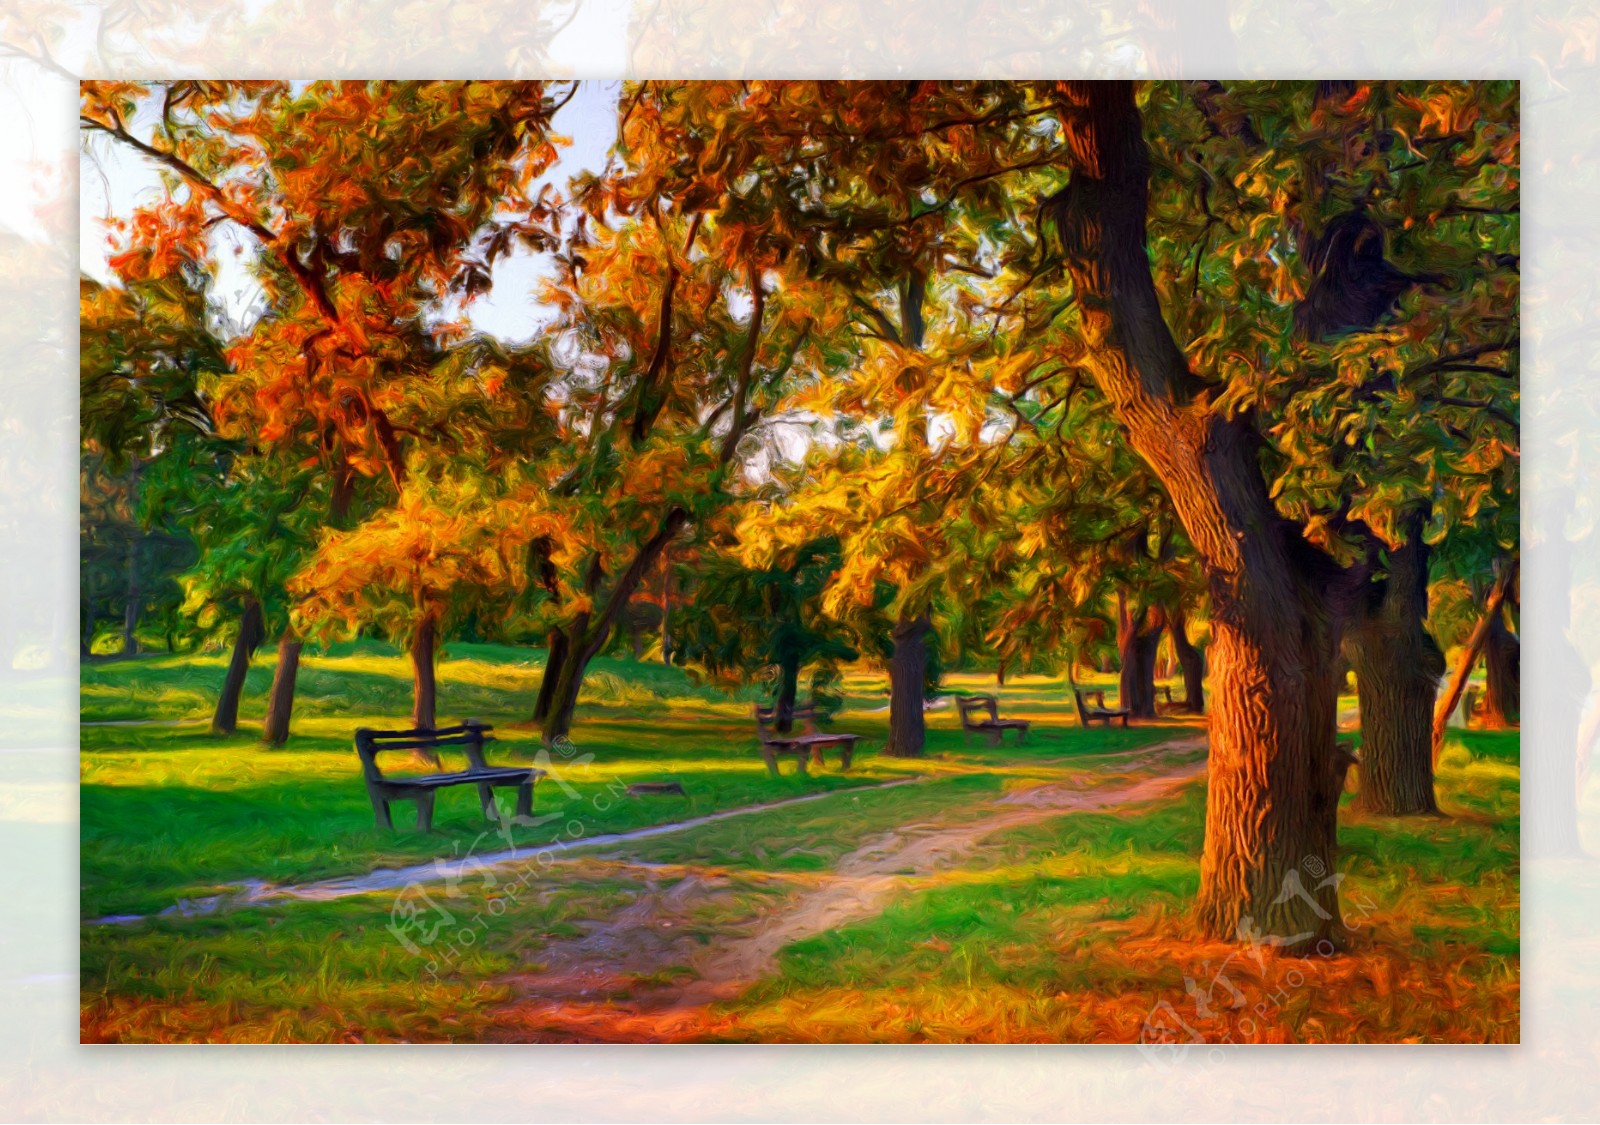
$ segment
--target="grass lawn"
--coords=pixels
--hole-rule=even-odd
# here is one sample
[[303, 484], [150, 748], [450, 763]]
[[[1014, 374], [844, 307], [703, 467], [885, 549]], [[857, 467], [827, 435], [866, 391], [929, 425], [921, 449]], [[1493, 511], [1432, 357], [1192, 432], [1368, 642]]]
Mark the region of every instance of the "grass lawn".
[[[552, 764], [568, 787], [541, 782], [535, 813], [562, 815], [540, 828], [514, 829], [517, 844], [581, 838], [817, 793], [820, 799], [564, 856], [551, 871], [524, 864], [423, 889], [428, 941], [399, 926], [419, 906], [415, 888], [82, 928], [83, 1037], [90, 1040], [283, 1041], [647, 1038], [733, 1040], [1138, 1041], [1153, 1012], [1171, 1011], [1209, 1041], [1516, 1039], [1518, 1006], [1517, 735], [1459, 732], [1440, 769], [1441, 820], [1382, 821], [1346, 811], [1341, 820], [1343, 899], [1353, 934], [1351, 955], [1326, 960], [1240, 959], [1237, 947], [1188, 941], [1184, 913], [1197, 885], [1205, 790], [1198, 778], [1142, 804], [1045, 814], [987, 832], [986, 822], [1014, 796], [1052, 785], [1090, 798], [1199, 757], [1198, 750], [1153, 759], [1141, 749], [1198, 733], [1175, 721], [1115, 730], [1078, 728], [1060, 681], [1021, 677], [1002, 690], [1002, 713], [1035, 721], [1027, 746], [965, 746], [951, 708], [929, 712], [929, 756], [910, 762], [881, 755], [887, 704], [880, 676], [849, 676], [838, 727], [864, 735], [853, 771], [770, 778], [756, 753], [749, 703], [659, 665], [601, 660], [581, 701], [574, 760]], [[286, 884], [504, 847], [479, 817], [471, 791], [445, 791], [431, 836], [376, 831], [350, 739], [357, 725], [398, 725], [410, 709], [407, 663], [382, 645], [358, 644], [304, 659], [294, 739], [286, 750], [263, 749], [252, 726], [229, 740], [208, 735], [204, 721], [223, 657], [152, 657], [84, 666], [83, 720], [200, 719], [180, 726], [84, 726], [82, 760], [82, 915], [147, 914], [254, 879]], [[884, 867], [882, 905], [781, 945], [758, 978], [662, 1022], [650, 998], [703, 972], [702, 957], [847, 878], [883, 841], [977, 824], [982, 846], [931, 866]], [[501, 758], [528, 759], [538, 748], [532, 732], [513, 729], [537, 687], [537, 652], [457, 644], [440, 670], [442, 716], [471, 715], [496, 724]], [[555, 1006], [587, 1021], [564, 1024], [540, 990], [559, 964], [614, 936], [630, 944], [614, 980]], [[622, 785], [667, 778], [683, 782], [687, 797], [619, 798]], [[252, 672], [242, 713], [260, 716], [271, 663]], [[992, 678], [955, 675], [952, 690], [994, 690]]]

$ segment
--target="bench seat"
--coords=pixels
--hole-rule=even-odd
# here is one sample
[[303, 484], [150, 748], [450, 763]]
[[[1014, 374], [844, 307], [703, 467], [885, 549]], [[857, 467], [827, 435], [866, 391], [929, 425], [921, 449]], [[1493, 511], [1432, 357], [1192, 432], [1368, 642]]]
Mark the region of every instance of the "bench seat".
[[[355, 733], [355, 743], [378, 827], [394, 830], [390, 804], [394, 801], [411, 801], [417, 806], [417, 826], [420, 831], [431, 831], [436, 792], [449, 787], [471, 785], [477, 788], [483, 813], [491, 822], [502, 819], [493, 797], [494, 788], [517, 788], [514, 821], [531, 819], [534, 787], [547, 771], [532, 767], [488, 766], [482, 752], [490, 726], [467, 719], [458, 726], [433, 730], [387, 731], [361, 727]], [[439, 751], [458, 749], [467, 758], [468, 769], [415, 775], [386, 775], [378, 763], [380, 753], [427, 750], [437, 757]]]
[[[1004, 732], [1008, 730], [1016, 731], [1018, 745], [1023, 742], [1031, 725], [1029, 720], [1003, 719], [998, 716], [998, 701], [994, 695], [958, 696], [956, 704], [965, 738], [969, 744], [972, 733], [981, 733], [986, 735], [991, 746], [999, 746], [1003, 741]], [[987, 715], [978, 719], [977, 715]]]
[[802, 723], [802, 730], [783, 732], [776, 731], [776, 709], [757, 706], [755, 711], [762, 758], [773, 776], [778, 776], [778, 754], [792, 754], [795, 758], [797, 773], [806, 775], [808, 761], [820, 767], [825, 765], [823, 750], [829, 747], [838, 747], [841, 771], [851, 768], [855, 744], [861, 736], [839, 732], [824, 732], [817, 729], [814, 705], [807, 705], [791, 710], [791, 723]]

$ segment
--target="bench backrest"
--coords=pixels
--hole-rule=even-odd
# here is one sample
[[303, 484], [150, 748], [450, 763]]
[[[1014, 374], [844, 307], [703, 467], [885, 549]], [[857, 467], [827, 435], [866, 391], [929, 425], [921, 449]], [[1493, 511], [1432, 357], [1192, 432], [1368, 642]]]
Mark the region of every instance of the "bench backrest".
[[[817, 717], [814, 703], [792, 707], [790, 714], [792, 730], [794, 726], [802, 726], [806, 732], [815, 732]], [[778, 712], [777, 708], [757, 705], [754, 710], [759, 733], [764, 736], [777, 733]]]
[[355, 748], [361, 760], [364, 773], [369, 781], [381, 781], [384, 777], [377, 761], [378, 754], [393, 751], [436, 750], [459, 747], [474, 770], [487, 768], [483, 750], [486, 732], [493, 730], [491, 726], [469, 719], [457, 726], [427, 730], [384, 730], [359, 727], [355, 733]]
[[1088, 721], [1087, 711], [1083, 694], [1079, 689], [1073, 688], [1073, 694], [1076, 708], [1081, 725], [1087, 726]]
[[1074, 700], [1081, 724], [1087, 725], [1089, 719], [1088, 706], [1085, 698], [1091, 696], [1096, 700], [1095, 706], [1097, 710], [1105, 710], [1104, 695], [1104, 689], [1091, 689], [1087, 691], [1081, 689], [1073, 688]]
[[957, 697], [956, 702], [962, 726], [966, 727], [972, 724], [974, 712], [983, 712], [990, 721], [998, 721], [997, 698], [992, 695]]

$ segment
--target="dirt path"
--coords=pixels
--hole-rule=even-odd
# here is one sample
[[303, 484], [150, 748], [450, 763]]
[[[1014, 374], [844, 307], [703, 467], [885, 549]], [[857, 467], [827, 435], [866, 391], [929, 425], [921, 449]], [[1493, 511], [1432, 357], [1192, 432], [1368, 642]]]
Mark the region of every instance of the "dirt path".
[[[928, 875], [966, 859], [982, 840], [996, 833], [1076, 812], [1133, 806], [1162, 798], [1205, 770], [1205, 760], [1174, 765], [1172, 757], [1204, 747], [1203, 737], [1164, 743], [1129, 759], [1127, 766], [1159, 771], [1128, 784], [1085, 792], [1066, 783], [1052, 783], [1014, 792], [990, 802], [987, 815], [968, 821], [903, 825], [874, 837], [840, 859], [830, 872], [801, 876], [718, 872], [678, 866], [630, 866], [647, 874], [647, 889], [617, 915], [590, 923], [584, 935], [551, 943], [537, 953], [538, 970], [511, 979], [515, 999], [501, 1014], [502, 1038], [525, 1040], [682, 1040], [716, 1035], [719, 1021], [707, 1006], [734, 996], [774, 970], [779, 951], [790, 943], [879, 915], [892, 898]], [[787, 896], [750, 916], [720, 923], [709, 931], [697, 921], [739, 910], [738, 895], [786, 888]], [[763, 880], [776, 887], [752, 887], [750, 882]]]

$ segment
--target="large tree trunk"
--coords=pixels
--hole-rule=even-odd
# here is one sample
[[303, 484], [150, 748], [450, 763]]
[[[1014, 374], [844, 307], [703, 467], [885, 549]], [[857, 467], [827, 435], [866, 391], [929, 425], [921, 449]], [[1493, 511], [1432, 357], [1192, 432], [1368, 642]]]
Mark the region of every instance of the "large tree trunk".
[[1404, 545], [1390, 552], [1388, 577], [1369, 588], [1365, 609], [1347, 633], [1344, 647], [1356, 676], [1362, 733], [1358, 806], [1369, 812], [1390, 815], [1436, 814], [1431, 743], [1432, 710], [1445, 665], [1443, 655], [1423, 625], [1428, 609], [1428, 548], [1422, 537], [1428, 513], [1419, 510], [1404, 519]]
[[927, 638], [932, 628], [929, 616], [925, 613], [913, 618], [902, 618], [893, 629], [893, 649], [889, 666], [890, 696], [889, 738], [885, 753], [897, 757], [921, 757], [925, 746], [924, 704], [928, 661]]
[[1491, 618], [1484, 645], [1486, 684], [1483, 723], [1488, 729], [1504, 729], [1518, 724], [1520, 713], [1520, 641], [1507, 627], [1503, 611]]
[[280, 636], [276, 666], [263, 727], [262, 740], [269, 745], [284, 745], [289, 736], [299, 661], [303, 644], [291, 627], [286, 627]]
[[1185, 615], [1181, 609], [1173, 609], [1170, 614], [1168, 627], [1184, 684], [1184, 711], [1193, 714], [1204, 714], [1204, 690], [1205, 660], [1200, 650], [1191, 643], [1187, 635]]
[[262, 610], [258, 601], [252, 597], [246, 599], [236, 643], [214, 713], [211, 728], [215, 734], [233, 734], [237, 729], [239, 705], [252, 655], [265, 638]]
[[434, 616], [430, 613], [423, 615], [412, 637], [410, 651], [414, 680], [414, 699], [412, 724], [415, 729], [430, 730], [436, 728], [436, 683], [435, 666], [436, 644], [436, 624]]
[[1118, 646], [1120, 666], [1119, 693], [1119, 706], [1130, 711], [1134, 718], [1155, 718], [1157, 714], [1155, 694], [1155, 660], [1165, 621], [1159, 610], [1146, 609], [1136, 614], [1128, 609], [1125, 594], [1118, 593]]
[[1485, 603], [1484, 609], [1460, 652], [1455, 669], [1445, 690], [1435, 702], [1431, 736], [1431, 759], [1436, 764], [1442, 747], [1449, 718], [1459, 704], [1472, 670], [1482, 650], [1495, 616], [1502, 612], [1505, 599], [1517, 565], [1515, 561], [1507, 561], [1501, 567]]
[[1131, 82], [1066, 82], [1058, 85], [1071, 183], [1040, 207], [1048, 226], [1052, 219], [1075, 291], [1081, 338], [1072, 360], [1088, 369], [1108, 399], [1131, 444], [1161, 481], [1203, 564], [1213, 607], [1212, 694], [1207, 814], [1197, 918], [1205, 934], [1224, 939], [1268, 937], [1295, 951], [1340, 941], [1342, 928], [1336, 886], [1336, 811], [1349, 756], [1337, 746], [1335, 662], [1340, 614], [1349, 577], [1276, 512], [1259, 464], [1260, 439], [1244, 418], [1229, 418], [1195, 397], [1202, 388], [1167, 329], [1150, 272], [1146, 242], [1149, 160]]

